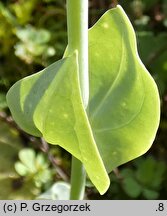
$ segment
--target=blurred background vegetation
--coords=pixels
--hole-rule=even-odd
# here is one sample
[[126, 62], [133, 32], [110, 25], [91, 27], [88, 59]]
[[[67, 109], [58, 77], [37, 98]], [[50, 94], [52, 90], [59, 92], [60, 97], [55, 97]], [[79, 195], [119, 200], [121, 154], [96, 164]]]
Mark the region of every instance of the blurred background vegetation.
[[[0, 199], [64, 199], [68, 198], [70, 176], [71, 156], [65, 151], [56, 146], [49, 145], [43, 140], [29, 135], [24, 132], [13, 122], [6, 104], [5, 97], [6, 93], [13, 83], [24, 77], [40, 70], [62, 57], [64, 51], [67, 44], [66, 21], [66, 13], [65, 0], [1, 0], [0, 3]], [[120, 0], [119, 2], [123, 7], [127, 13], [135, 29], [137, 36], [137, 40], [140, 57], [155, 80], [159, 88], [161, 100], [161, 123], [154, 143], [151, 149], [143, 156], [117, 168], [110, 174], [111, 180], [111, 186], [105, 195], [100, 196], [96, 190], [87, 180], [86, 199], [167, 199], [167, 93], [167, 0]], [[103, 13], [108, 9], [115, 6], [118, 2], [109, 0], [89, 0], [89, 25], [92, 26]]]

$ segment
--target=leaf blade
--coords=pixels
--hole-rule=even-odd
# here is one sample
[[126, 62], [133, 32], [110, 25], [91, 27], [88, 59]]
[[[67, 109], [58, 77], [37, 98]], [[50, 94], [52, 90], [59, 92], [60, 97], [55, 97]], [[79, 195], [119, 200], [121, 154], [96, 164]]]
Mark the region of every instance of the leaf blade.
[[100, 192], [102, 194], [106, 191], [109, 186], [109, 178], [97, 148], [91, 129], [87, 115], [82, 102], [79, 84], [78, 66], [76, 53], [72, 56], [62, 59], [42, 71], [38, 73], [23, 79], [17, 82], [8, 93], [7, 100], [16, 122], [29, 133], [37, 135], [43, 134], [42, 135], [46, 141], [52, 144], [59, 145], [69, 152], [83, 163], [88, 174], [91, 180]]
[[[123, 9], [118, 5], [117, 8], [109, 10], [100, 19], [90, 30], [89, 34], [90, 78], [90, 91], [89, 116], [90, 122], [97, 145], [106, 168], [108, 172], [120, 165], [139, 156], [147, 151], [150, 147], [154, 139], [159, 124], [160, 112], [160, 106], [158, 90], [156, 85], [139, 58], [137, 51], [136, 40], [135, 34], [130, 22]], [[156, 110], [153, 112], [152, 107]], [[116, 52], [116, 56], [112, 54]], [[107, 43], [102, 42], [107, 40]]]

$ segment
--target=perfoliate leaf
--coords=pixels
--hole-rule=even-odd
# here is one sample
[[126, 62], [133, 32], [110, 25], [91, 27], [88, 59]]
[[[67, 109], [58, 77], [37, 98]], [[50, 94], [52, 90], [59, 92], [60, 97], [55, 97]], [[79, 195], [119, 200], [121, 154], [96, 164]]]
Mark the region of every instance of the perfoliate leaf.
[[58, 144], [72, 154], [77, 158], [82, 161], [89, 176], [92, 181], [101, 193], [105, 192], [109, 185], [109, 179], [95, 142], [87, 116], [82, 103], [79, 86], [78, 71], [78, 67], [76, 55], [60, 60], [42, 71], [19, 81], [12, 87], [8, 93], [7, 98], [8, 104], [14, 118], [24, 130], [36, 136], [40, 136], [42, 134], [46, 141], [52, 144]]
[[103, 15], [100, 19], [89, 31], [89, 62], [90, 84], [90, 99], [88, 109], [88, 115], [84, 109], [80, 92], [78, 66], [76, 53], [55, 63], [38, 73], [18, 81], [9, 91], [7, 95], [7, 101], [15, 121], [26, 131], [31, 134], [37, 136], [43, 136], [50, 144], [58, 144], [82, 161], [91, 180], [102, 195], [109, 188], [109, 179], [107, 173], [116, 167], [146, 152], [150, 147], [154, 139], [159, 123], [159, 97], [156, 85], [142, 63], [137, 53], [135, 34], [129, 20], [121, 7], [119, 5], [117, 8], [110, 10]]
[[89, 115], [89, 119], [97, 145], [108, 172], [119, 165], [122, 164], [139, 156], [146, 152], [152, 144], [159, 124], [160, 112], [160, 105], [159, 96], [156, 84], [142, 63], [137, 53], [136, 38], [133, 28], [128, 18], [121, 7], [119, 6], [115, 9], [113, 9], [105, 13], [102, 17], [89, 32], [89, 45], [90, 79], [90, 92]]

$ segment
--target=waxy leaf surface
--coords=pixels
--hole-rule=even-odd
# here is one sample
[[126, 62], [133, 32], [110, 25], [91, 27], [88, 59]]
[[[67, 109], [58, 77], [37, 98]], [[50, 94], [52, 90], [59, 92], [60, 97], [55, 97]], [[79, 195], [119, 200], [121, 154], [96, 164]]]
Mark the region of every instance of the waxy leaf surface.
[[105, 192], [109, 185], [109, 178], [97, 148], [87, 116], [83, 106], [80, 92], [77, 59], [75, 54], [71, 56], [58, 61], [42, 71], [19, 81], [10, 89], [7, 96], [7, 100], [13, 116], [16, 121], [20, 126], [23, 129], [27, 132], [36, 136], [43, 136], [47, 142], [59, 145], [65, 149], [77, 158], [82, 161], [89, 176], [93, 183], [101, 193]]
[[7, 101], [15, 121], [27, 132], [36, 136], [43, 136], [47, 142], [59, 145], [81, 160], [91, 180], [102, 195], [109, 188], [109, 179], [107, 173], [111, 171], [116, 167], [146, 152], [150, 147], [154, 139], [159, 123], [159, 97], [156, 85], [140, 60], [137, 51], [135, 34], [128, 18], [121, 7], [117, 7], [106, 12], [94, 26], [89, 31], [89, 67], [90, 89], [90, 99], [87, 114], [84, 109], [80, 93], [78, 63], [76, 53], [55, 63], [38, 73], [18, 81], [9, 91], [7, 95]]
[[122, 164], [139, 156], [146, 152], [152, 144], [159, 124], [160, 112], [160, 107], [159, 96], [156, 84], [144, 66], [139, 57], [137, 52], [136, 39], [133, 28], [128, 18], [121, 7], [119, 6], [116, 8], [106, 12], [89, 32], [89, 38], [90, 86], [89, 119], [97, 145], [108, 172], [119, 165]]

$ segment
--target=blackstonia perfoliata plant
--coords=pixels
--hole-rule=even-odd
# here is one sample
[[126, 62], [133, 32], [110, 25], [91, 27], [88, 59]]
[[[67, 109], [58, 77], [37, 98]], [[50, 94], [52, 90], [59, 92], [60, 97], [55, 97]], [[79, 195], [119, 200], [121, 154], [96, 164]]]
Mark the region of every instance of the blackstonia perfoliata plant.
[[[94, 185], [101, 194], [105, 193], [110, 185], [110, 181], [108, 175], [114, 168], [143, 154], [149, 149], [153, 142], [159, 124], [160, 114], [160, 104], [158, 91], [155, 83], [138, 56], [135, 33], [131, 24], [121, 5], [106, 12], [88, 32], [88, 46], [86, 42], [87, 29], [84, 33], [84, 20], [82, 20], [83, 13], [83, 9], [88, 10], [85, 5], [87, 1], [83, 0], [67, 0], [67, 14], [69, 43], [63, 58], [41, 71], [25, 78], [19, 81], [11, 87], [7, 95], [7, 102], [14, 119], [20, 127], [28, 133], [38, 137], [43, 137], [49, 144], [58, 145], [70, 152], [75, 158], [83, 164], [87, 174]], [[88, 55], [89, 57], [89, 82], [86, 83], [86, 79], [83, 74], [83, 67], [86, 68]], [[89, 49], [89, 55], [85, 52], [83, 52], [84, 46]], [[81, 19], [77, 21], [77, 13]], [[74, 199], [78, 196], [70, 196]], [[88, 105], [87, 101], [89, 96]]]

